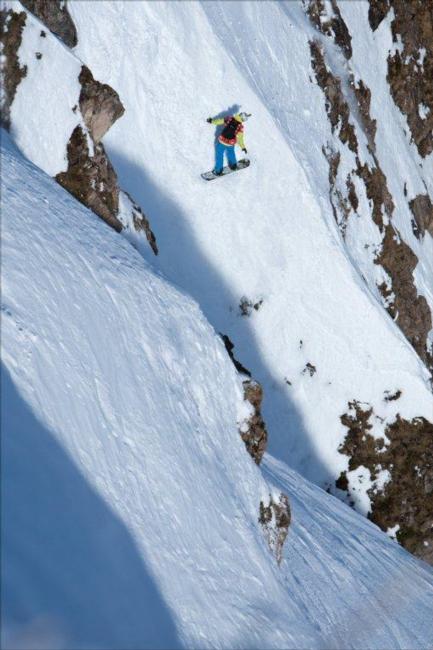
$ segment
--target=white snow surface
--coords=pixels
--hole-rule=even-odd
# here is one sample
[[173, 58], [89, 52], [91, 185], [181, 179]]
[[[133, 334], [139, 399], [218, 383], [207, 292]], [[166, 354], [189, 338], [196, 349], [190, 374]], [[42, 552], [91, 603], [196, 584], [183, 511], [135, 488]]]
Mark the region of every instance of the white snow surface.
[[[45, 26], [28, 11], [27, 16], [18, 53], [20, 66], [26, 66], [26, 74], [18, 86], [11, 110], [11, 133], [19, 147], [29, 159], [52, 176], [67, 170], [67, 144], [74, 128], [83, 122], [77, 105], [81, 88], [78, 79], [82, 64], [59, 39], [53, 36]], [[19, 12], [24, 10], [20, 2], [9, 0], [3, 1], [1, 5]]]
[[[402, 417], [432, 417], [433, 403], [426, 369], [381, 304], [375, 281], [388, 279], [373, 261], [373, 251], [380, 241], [365, 195], [360, 194], [362, 218], [350, 224], [347, 246], [337, 230], [329, 200], [328, 166], [321, 149], [324, 142], [333, 142], [322, 92], [313, 79], [308, 38], [323, 38], [311, 27], [299, 2], [91, 2], [72, 2], [70, 10], [80, 36], [75, 52], [101, 81], [109, 83], [118, 91], [126, 111], [104, 140], [122, 184], [146, 210], [161, 252], [153, 265], [196, 299], [215, 330], [228, 334], [235, 345], [234, 354], [265, 388], [263, 411], [269, 432], [270, 451], [319, 485], [332, 485], [348, 462], [337, 450], [347, 432], [339, 420], [353, 399], [372, 405], [383, 427], [400, 413]], [[236, 111], [239, 107], [254, 114], [246, 125], [246, 143], [253, 163], [246, 171], [204, 184], [199, 173], [212, 167], [214, 130], [205, 121], [208, 116]], [[342, 3], [353, 33], [356, 65], [360, 65], [366, 49], [371, 48], [367, 80], [376, 98], [373, 57], [382, 44], [373, 44], [364, 2]], [[405, 229], [421, 261], [415, 273], [420, 291], [431, 301], [431, 237], [416, 241], [406, 223]], [[408, 175], [410, 198], [423, 187], [417, 168], [418, 160], [400, 132], [397, 145]], [[386, 173], [395, 168], [396, 153], [379, 129], [378, 138]], [[328, 39], [326, 46], [338, 74], [348, 77], [346, 60]], [[263, 304], [248, 317], [241, 317], [238, 305], [243, 296]], [[389, 97], [384, 104], [391, 118], [384, 120], [382, 129], [402, 118]], [[361, 161], [371, 160], [363, 133], [359, 131]], [[358, 484], [368, 513], [370, 480]], [[384, 402], [385, 391], [400, 389], [403, 396], [396, 402]], [[400, 197], [403, 190], [397, 179], [391, 189]], [[410, 224], [407, 202], [399, 213]], [[313, 364], [318, 371], [311, 377], [305, 364]], [[342, 166], [352, 163], [350, 151]]]
[[[273, 458], [267, 456], [263, 477], [246, 452], [237, 430], [237, 419], [245, 414], [239, 379], [219, 339], [194, 302], [158, 276], [131, 246], [20, 154], [6, 134], [2, 133], [2, 470], [2, 647], [13, 648], [425, 648], [433, 644], [433, 570], [409, 555], [366, 520]], [[294, 517], [280, 568], [265, 543], [257, 521], [259, 500], [282, 489], [289, 494]]]

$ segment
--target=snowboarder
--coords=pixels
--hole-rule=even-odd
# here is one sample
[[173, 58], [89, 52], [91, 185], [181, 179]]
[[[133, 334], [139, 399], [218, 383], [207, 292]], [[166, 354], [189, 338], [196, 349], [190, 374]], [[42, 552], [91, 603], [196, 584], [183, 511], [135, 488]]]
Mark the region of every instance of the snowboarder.
[[218, 138], [216, 145], [215, 167], [212, 174], [219, 176], [223, 174], [224, 154], [226, 153], [230, 169], [237, 170], [238, 166], [235, 151], [235, 145], [238, 144], [244, 153], [248, 153], [244, 142], [243, 123], [252, 115], [244, 112], [221, 118], [208, 118], [206, 122], [216, 125], [225, 125], [224, 128]]

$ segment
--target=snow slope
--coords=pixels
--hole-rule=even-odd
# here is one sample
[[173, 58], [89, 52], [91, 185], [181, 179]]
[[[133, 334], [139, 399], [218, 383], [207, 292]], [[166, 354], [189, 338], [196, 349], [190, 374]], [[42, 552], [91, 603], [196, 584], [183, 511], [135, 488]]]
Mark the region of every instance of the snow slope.
[[[128, 648], [182, 647], [307, 648], [425, 648], [433, 643], [433, 571], [386, 538], [375, 526], [269, 457], [264, 479], [246, 452], [237, 430], [237, 420], [245, 415], [240, 382], [220, 340], [193, 301], [159, 277], [129, 244], [20, 155], [6, 134], [2, 133], [2, 357], [4, 366], [2, 372], [2, 603], [3, 647]], [[259, 500], [283, 488], [292, 500], [294, 518], [280, 569], [267, 547], [257, 522]]]
[[[359, 273], [362, 264], [342, 243], [329, 203], [328, 166], [320, 147], [331, 136], [321, 89], [312, 80], [308, 34], [317, 37], [299, 3], [242, 2], [160, 3], [77, 1], [70, 6], [80, 39], [74, 52], [90, 66], [96, 76], [116, 88], [127, 111], [107, 135], [106, 144], [123, 186], [138, 199], [148, 215], [161, 251], [154, 265], [167, 277], [193, 296], [215, 329], [229, 335], [235, 346], [235, 355], [263, 385], [265, 393], [263, 412], [268, 426], [270, 451], [316, 483], [332, 485], [349, 461], [337, 451], [347, 431], [339, 419], [352, 399], [370, 404], [378, 418], [378, 435], [399, 411], [403, 418], [432, 417], [433, 399], [427, 383], [428, 372]], [[239, 106], [254, 114], [246, 127], [246, 141], [253, 163], [247, 171], [207, 184], [198, 175], [213, 165], [213, 130], [205, 121], [207, 116], [234, 111]], [[240, 315], [239, 304], [243, 297], [263, 304], [247, 318]], [[368, 481], [359, 484], [358, 510], [369, 511]], [[403, 391], [399, 402], [384, 402], [385, 391]], [[307, 364], [313, 365], [317, 372], [311, 376]]]

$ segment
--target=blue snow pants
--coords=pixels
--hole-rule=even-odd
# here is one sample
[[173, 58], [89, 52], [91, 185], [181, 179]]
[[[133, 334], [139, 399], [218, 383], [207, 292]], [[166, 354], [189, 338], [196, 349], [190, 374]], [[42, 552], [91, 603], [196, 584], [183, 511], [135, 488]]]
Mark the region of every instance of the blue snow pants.
[[215, 148], [215, 171], [218, 172], [222, 171], [224, 164], [224, 153], [226, 153], [229, 165], [236, 165], [237, 161], [234, 146], [229, 146], [225, 145], [218, 141]]

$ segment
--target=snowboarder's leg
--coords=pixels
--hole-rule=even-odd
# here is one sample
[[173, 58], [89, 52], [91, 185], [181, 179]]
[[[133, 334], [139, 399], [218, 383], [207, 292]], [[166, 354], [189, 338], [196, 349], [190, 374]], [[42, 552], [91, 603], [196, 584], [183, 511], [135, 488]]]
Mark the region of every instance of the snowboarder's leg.
[[237, 161], [236, 157], [235, 148], [234, 146], [228, 146], [227, 148], [226, 146], [227, 152], [227, 156], [229, 165], [231, 169], [236, 169], [237, 167]]
[[221, 173], [223, 169], [224, 159], [224, 151], [226, 147], [222, 143], [218, 142], [216, 143], [215, 152], [215, 165], [214, 172], [215, 174], [219, 174]]

